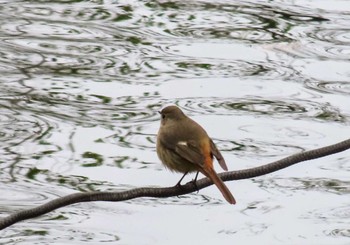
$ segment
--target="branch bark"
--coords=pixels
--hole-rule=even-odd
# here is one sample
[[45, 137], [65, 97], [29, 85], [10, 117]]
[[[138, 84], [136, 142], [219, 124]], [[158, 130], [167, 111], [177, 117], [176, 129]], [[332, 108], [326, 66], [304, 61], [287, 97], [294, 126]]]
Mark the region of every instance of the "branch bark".
[[[148, 187], [138, 188], [120, 192], [96, 192], [76, 193], [55, 199], [42, 205], [29, 209], [20, 211], [9, 215], [0, 219], [0, 230], [10, 226], [18, 222], [45, 214], [62, 207], [77, 203], [96, 201], [111, 201], [115, 202], [128, 200], [141, 197], [148, 197], [163, 198], [187, 194], [210, 186], [212, 183], [207, 177], [199, 180], [194, 184], [190, 182], [180, 187], [176, 186], [172, 187], [156, 188]], [[350, 149], [350, 139], [331, 145], [324, 147], [299, 153], [287, 157], [271, 163], [257, 167], [242, 170], [226, 172], [218, 174], [223, 181], [228, 181], [252, 178], [274, 172], [300, 162], [311, 160], [337, 153]]]

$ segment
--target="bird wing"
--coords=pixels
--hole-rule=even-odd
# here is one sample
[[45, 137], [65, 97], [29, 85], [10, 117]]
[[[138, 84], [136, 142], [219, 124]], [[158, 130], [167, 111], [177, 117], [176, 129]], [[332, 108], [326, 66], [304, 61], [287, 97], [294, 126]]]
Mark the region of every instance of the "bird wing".
[[201, 166], [203, 166], [205, 161], [205, 157], [200, 147], [195, 141], [190, 140], [188, 141], [180, 141], [176, 144], [175, 151], [176, 153], [188, 161], [194, 164]]
[[210, 146], [211, 152], [215, 157], [219, 163], [222, 168], [226, 171], [228, 170], [226, 163], [222, 155], [212, 140], [210, 140]]
[[168, 137], [169, 140], [165, 141], [160, 138], [160, 142], [163, 146], [164, 147], [169, 150], [188, 161], [194, 164], [199, 166], [203, 166], [204, 164], [205, 158], [203, 153], [199, 145], [193, 140], [186, 141], [182, 141], [178, 139], [174, 136], [175, 137]]

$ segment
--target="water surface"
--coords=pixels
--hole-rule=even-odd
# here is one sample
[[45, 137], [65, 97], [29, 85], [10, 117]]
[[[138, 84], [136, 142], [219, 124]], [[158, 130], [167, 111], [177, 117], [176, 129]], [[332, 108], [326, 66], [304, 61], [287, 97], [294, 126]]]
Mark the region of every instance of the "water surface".
[[[159, 124], [158, 110], [165, 104], [174, 103], [206, 128], [222, 152], [231, 170], [261, 165], [294, 153], [335, 143], [349, 137], [350, 103], [350, 4], [346, 1], [274, 1], [43, 1], [5, 1], [0, 1], [0, 138], [2, 142], [0, 164], [0, 212], [2, 216], [39, 205], [55, 198], [79, 191], [125, 190], [145, 186], [172, 186], [181, 177], [164, 169], [155, 153], [155, 139]], [[258, 178], [227, 183], [239, 203], [235, 206], [227, 205], [216, 188], [211, 187], [189, 195], [164, 199], [142, 198], [120, 203], [84, 203], [63, 208], [38, 218], [19, 223], [1, 232], [0, 243], [7, 244], [119, 244], [177, 244], [189, 241], [204, 244], [260, 243], [269, 244], [346, 244], [350, 239], [349, 152], [339, 154], [304, 163]]]

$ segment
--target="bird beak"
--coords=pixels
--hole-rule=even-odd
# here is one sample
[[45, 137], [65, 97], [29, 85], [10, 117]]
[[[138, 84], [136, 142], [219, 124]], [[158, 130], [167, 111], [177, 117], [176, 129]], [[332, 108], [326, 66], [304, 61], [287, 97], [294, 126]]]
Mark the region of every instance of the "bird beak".
[[161, 114], [161, 111], [158, 111], [159, 114]]

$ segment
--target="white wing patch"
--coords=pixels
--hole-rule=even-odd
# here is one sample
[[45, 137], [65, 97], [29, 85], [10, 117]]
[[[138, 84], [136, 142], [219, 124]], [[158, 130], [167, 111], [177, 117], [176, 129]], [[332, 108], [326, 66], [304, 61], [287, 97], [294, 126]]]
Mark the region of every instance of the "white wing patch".
[[180, 141], [176, 144], [181, 145], [187, 146], [188, 145], [186, 141]]

